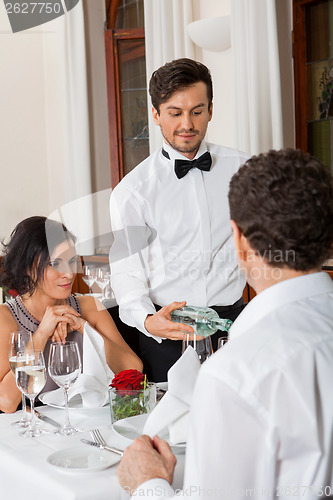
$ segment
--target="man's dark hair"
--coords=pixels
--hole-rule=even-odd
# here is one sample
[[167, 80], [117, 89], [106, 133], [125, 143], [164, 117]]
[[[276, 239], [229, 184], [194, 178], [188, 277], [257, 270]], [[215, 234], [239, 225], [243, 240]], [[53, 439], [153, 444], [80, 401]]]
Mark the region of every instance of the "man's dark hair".
[[333, 179], [329, 169], [308, 153], [292, 149], [278, 150], [250, 158], [231, 179], [229, 194], [230, 215], [255, 251], [274, 267], [286, 267], [299, 271], [307, 271], [320, 267], [333, 253]]
[[165, 102], [176, 92], [190, 86], [202, 81], [206, 84], [207, 90], [207, 95], [209, 103], [208, 107], [211, 108], [213, 97], [212, 79], [209, 69], [201, 63], [187, 58], [182, 58], [167, 63], [155, 71], [154, 71], [150, 80], [149, 89], [153, 107], [160, 113], [160, 105]]
[[56, 247], [65, 241], [71, 242], [75, 243], [76, 238], [62, 223], [39, 216], [33, 216], [22, 221], [17, 225], [11, 234], [8, 244], [3, 243], [4, 251], [4, 257], [2, 263], [2, 272], [0, 278], [0, 284], [14, 290], [20, 295], [28, 293], [33, 293], [39, 281], [43, 280], [45, 269], [50, 260], [50, 256]]

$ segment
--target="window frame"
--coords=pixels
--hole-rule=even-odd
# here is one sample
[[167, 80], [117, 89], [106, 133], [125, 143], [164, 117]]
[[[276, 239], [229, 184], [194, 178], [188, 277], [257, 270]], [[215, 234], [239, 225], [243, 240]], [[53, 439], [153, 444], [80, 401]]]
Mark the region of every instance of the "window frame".
[[108, 109], [109, 142], [111, 177], [111, 187], [114, 188], [124, 176], [124, 153], [123, 148], [122, 125], [121, 119], [122, 115], [120, 89], [119, 45], [123, 41], [145, 40], [145, 34], [144, 29], [114, 29], [117, 13], [120, 0], [106, 0], [106, 18], [104, 38], [105, 42], [106, 68], [107, 87]]

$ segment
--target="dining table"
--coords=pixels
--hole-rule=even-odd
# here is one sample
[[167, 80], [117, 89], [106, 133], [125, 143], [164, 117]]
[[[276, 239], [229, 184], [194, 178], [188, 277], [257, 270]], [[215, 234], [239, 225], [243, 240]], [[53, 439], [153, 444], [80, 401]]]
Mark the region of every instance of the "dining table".
[[[111, 452], [103, 450], [103, 454], [112, 453], [115, 463], [106, 468], [68, 469], [55, 465], [50, 458], [56, 454], [68, 454], [73, 450], [85, 453], [88, 448], [96, 449], [81, 442], [82, 439], [92, 440], [90, 431], [98, 428], [108, 445], [124, 450], [132, 441], [128, 438], [116, 432], [111, 420], [109, 406], [98, 408], [73, 408], [69, 410], [70, 422], [80, 430], [73, 436], [62, 436], [55, 433], [58, 428], [38, 418], [38, 426], [48, 432], [33, 438], [20, 436], [21, 429], [12, 424], [23, 416], [21, 411], [11, 414], [0, 414], [0, 500], [109, 500], [128, 499], [129, 495], [119, 484], [116, 473], [117, 465], [121, 457], [116, 456]], [[177, 458], [173, 485], [175, 489], [182, 489], [185, 455], [185, 448], [173, 448]], [[52, 419], [62, 425], [65, 421], [65, 412], [62, 408], [44, 405], [37, 408], [39, 413]]]

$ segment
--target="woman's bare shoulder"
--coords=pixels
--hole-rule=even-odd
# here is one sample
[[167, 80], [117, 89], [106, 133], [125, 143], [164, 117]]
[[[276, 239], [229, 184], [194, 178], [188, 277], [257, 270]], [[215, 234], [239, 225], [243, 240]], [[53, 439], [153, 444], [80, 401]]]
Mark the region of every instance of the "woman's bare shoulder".
[[0, 331], [10, 331], [14, 329], [17, 329], [17, 324], [10, 310], [6, 305], [2, 304], [1, 306], [0, 304]]
[[0, 307], [0, 320], [6, 320], [10, 321], [11, 320], [15, 322], [13, 323], [16, 323], [14, 318], [9, 308], [9, 307], [4, 304], [1, 304]]
[[85, 315], [85, 313], [94, 312], [105, 310], [105, 308], [103, 304], [96, 298], [92, 296], [87, 295], [77, 296], [81, 309], [83, 318]]

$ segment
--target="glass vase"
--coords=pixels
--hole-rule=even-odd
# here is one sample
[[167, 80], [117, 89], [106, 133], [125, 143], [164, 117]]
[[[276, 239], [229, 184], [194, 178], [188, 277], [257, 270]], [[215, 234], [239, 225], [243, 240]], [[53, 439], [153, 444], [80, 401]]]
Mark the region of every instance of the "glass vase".
[[142, 414], [146, 414], [152, 411], [156, 404], [156, 387], [155, 383], [148, 383], [146, 389], [134, 390], [129, 390], [125, 389], [121, 390], [113, 388], [109, 388], [109, 397], [111, 417], [111, 424], [122, 419]]

